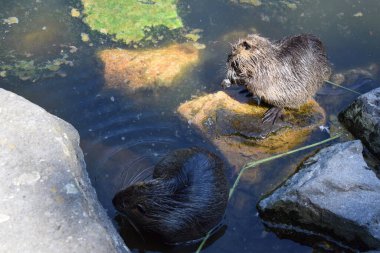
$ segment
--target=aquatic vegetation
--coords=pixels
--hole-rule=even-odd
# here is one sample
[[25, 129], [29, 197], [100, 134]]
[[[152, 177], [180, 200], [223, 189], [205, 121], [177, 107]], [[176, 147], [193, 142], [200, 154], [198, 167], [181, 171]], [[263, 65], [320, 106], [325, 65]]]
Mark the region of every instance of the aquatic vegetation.
[[201, 29], [195, 29], [191, 30], [187, 35], [186, 33], [184, 37], [190, 40], [190, 41], [197, 42], [201, 37], [200, 33], [204, 31]]
[[262, 2], [259, 0], [231, 0], [232, 2], [244, 4], [249, 4], [254, 6], [258, 6], [262, 5]]
[[28, 80], [35, 81], [41, 78], [46, 77], [50, 77], [53, 73], [53, 77], [56, 73], [57, 74], [62, 77], [66, 74], [59, 72], [59, 71], [63, 65], [73, 66], [73, 62], [68, 60], [68, 55], [63, 53], [62, 57], [51, 60], [49, 60], [42, 62], [37, 62], [34, 60], [29, 60], [12, 58], [11, 60], [8, 59], [7, 63], [0, 64], [0, 77], [4, 78], [10, 76], [15, 76], [24, 81]]
[[81, 33], [81, 40], [84, 42], [88, 42], [90, 40], [89, 35], [85, 33]]
[[276, 2], [264, 1], [263, 2], [259, 0], [230, 0], [231, 2], [239, 4], [250, 5], [257, 7], [264, 5], [275, 6], [276, 4], [285, 6], [290, 9], [294, 10], [297, 9], [297, 4], [299, 1], [292, 0], [286, 1], [280, 1]]
[[286, 1], [281, 1], [281, 3], [282, 3], [288, 7], [288, 8], [293, 10], [297, 9], [297, 5], [294, 3], [293, 3]]
[[18, 18], [16, 17], [10, 17], [6, 19], [3, 19], [3, 23], [6, 24], [10, 25], [14, 24], [18, 24], [19, 22]]
[[72, 8], [70, 14], [71, 12], [71, 16], [74, 17], [80, 17], [81, 14], [79, 10], [75, 8]]
[[130, 90], [134, 90], [142, 88], [150, 88], [162, 86], [171, 86], [176, 78], [180, 77], [187, 68], [197, 63], [199, 59], [199, 50], [189, 42], [185, 44], [176, 44], [160, 49], [134, 50], [130, 50], [112, 49], [100, 51], [98, 55], [104, 64], [104, 73], [107, 86], [112, 87], [121, 87]]
[[101, 0], [82, 0], [84, 8], [84, 12], [85, 16], [84, 20], [92, 29], [108, 33], [106, 34], [114, 35], [116, 40], [121, 40], [127, 43], [140, 41], [150, 33], [152, 29], [159, 28], [163, 26], [171, 30], [182, 28], [183, 24], [181, 19], [178, 15], [176, 5], [178, 0], [142, 0], [138, 1], [134, 0], [111, 0], [107, 1]]

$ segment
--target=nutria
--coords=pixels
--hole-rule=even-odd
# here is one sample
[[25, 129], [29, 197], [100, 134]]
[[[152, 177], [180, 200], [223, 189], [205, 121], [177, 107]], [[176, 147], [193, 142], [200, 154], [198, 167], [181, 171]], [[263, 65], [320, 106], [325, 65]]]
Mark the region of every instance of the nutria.
[[116, 209], [127, 217], [134, 227], [139, 230], [160, 235], [165, 243], [174, 244], [188, 242], [200, 239], [220, 223], [224, 215], [228, 198], [228, 189], [222, 160], [214, 154], [199, 148], [188, 148], [174, 151], [165, 157], [155, 166], [152, 180], [136, 183], [117, 193], [113, 199], [113, 203]]
[[287, 37], [273, 42], [266, 38], [256, 35], [248, 35], [246, 39], [242, 39], [232, 46], [232, 52], [228, 55], [227, 64], [227, 79], [223, 80], [222, 85], [227, 85], [231, 83], [244, 85], [259, 101], [262, 100], [273, 107], [266, 112], [263, 117], [263, 122], [272, 121], [273, 124], [280, 114], [283, 108], [291, 108], [296, 109], [312, 97], [325, 81], [329, 78], [331, 71], [325, 51], [322, 42], [315, 35], [303, 34], [295, 36]]

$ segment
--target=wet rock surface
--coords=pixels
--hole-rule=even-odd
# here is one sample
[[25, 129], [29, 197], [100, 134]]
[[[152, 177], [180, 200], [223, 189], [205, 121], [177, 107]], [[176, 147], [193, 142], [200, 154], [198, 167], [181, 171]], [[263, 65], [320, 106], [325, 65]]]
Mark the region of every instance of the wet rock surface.
[[299, 110], [286, 110], [282, 119], [278, 119], [274, 125], [270, 123], [262, 124], [261, 119], [262, 116], [269, 107], [260, 106], [236, 90], [227, 92], [221, 91], [196, 98], [181, 105], [178, 109], [179, 114], [190, 124], [195, 126], [221, 150], [230, 163], [238, 168], [250, 160], [263, 158], [272, 154], [287, 151], [303, 142], [308, 137], [312, 130], [323, 124], [325, 120], [325, 115], [324, 111], [314, 100], [302, 106]]
[[345, 110], [339, 115], [339, 118], [343, 123], [356, 137], [361, 139], [363, 142], [370, 150], [375, 156], [380, 157], [380, 88], [378, 88], [360, 96]]
[[369, 169], [362, 156], [363, 146], [359, 140], [334, 145], [323, 149], [314, 156], [305, 161], [298, 172], [288, 179], [284, 184], [258, 203], [258, 210], [266, 225], [281, 236], [285, 233], [293, 232], [307, 234], [307, 237], [321, 237], [325, 240], [330, 241], [340, 242], [356, 250], [365, 250], [380, 249], [380, 180], [373, 171]]
[[108, 218], [104, 210], [98, 202], [95, 191], [92, 187], [86, 171], [82, 152], [79, 146], [79, 137], [77, 132], [71, 125], [56, 117], [21, 97], [7, 91], [0, 89], [0, 158], [0, 252], [129, 252]]
[[199, 59], [199, 50], [191, 43], [185, 44], [174, 44], [165, 48], [141, 50], [129, 50], [115, 49], [103, 50], [98, 54], [104, 65], [104, 72], [106, 83], [108, 87], [120, 87], [126, 90], [133, 91], [139, 89], [146, 89], [163, 86], [168, 87], [173, 85], [175, 79], [179, 77], [189, 67], [197, 63]]

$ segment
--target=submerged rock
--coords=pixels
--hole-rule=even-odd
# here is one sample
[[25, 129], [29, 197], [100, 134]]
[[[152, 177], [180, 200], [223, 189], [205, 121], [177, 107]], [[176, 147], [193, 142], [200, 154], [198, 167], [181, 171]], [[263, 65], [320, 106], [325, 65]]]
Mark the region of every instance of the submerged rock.
[[336, 241], [341, 242], [357, 250], [363, 250], [380, 249], [380, 180], [373, 171], [368, 168], [362, 154], [363, 147], [359, 140], [337, 144], [323, 149], [314, 156], [305, 161], [298, 172], [290, 178], [279, 188], [258, 203], [258, 208], [260, 215], [265, 221], [267, 226], [279, 233], [293, 231], [297, 233], [304, 233], [310, 236], [320, 237], [328, 241]]
[[151, 88], [161, 86], [171, 86], [176, 78], [180, 77], [183, 72], [199, 61], [199, 50], [190, 44], [176, 44], [160, 49], [136, 50], [127, 50], [115, 49], [103, 50], [98, 54], [104, 64], [104, 73], [106, 82], [108, 87], [120, 87], [129, 90], [134, 90], [142, 88]]
[[56, 117], [21, 97], [0, 88], [0, 165], [0, 252], [100, 252], [129, 252], [108, 218], [104, 210], [97, 200], [95, 191], [92, 187], [85, 168], [83, 154], [79, 146], [79, 137], [77, 132], [71, 125]]
[[380, 159], [380, 87], [358, 97], [347, 109], [340, 113], [339, 118], [343, 123], [356, 137], [360, 138], [363, 142], [374, 154], [376, 156]]
[[276, 121], [274, 125], [261, 123], [261, 117], [268, 107], [258, 106], [253, 102], [246, 99], [246, 101], [239, 101], [232, 97], [240, 98], [245, 96], [232, 90], [229, 94], [220, 90], [219, 92], [196, 98], [183, 104], [177, 109], [180, 114], [189, 124], [194, 125], [214, 143], [223, 153], [230, 163], [238, 168], [250, 160], [263, 158], [272, 154], [286, 151], [302, 143], [308, 137], [312, 130], [323, 124], [325, 120], [325, 115], [324, 111], [314, 100], [302, 106], [299, 110], [285, 110], [284, 120], [280, 119]]
[[353, 83], [357, 80], [361, 78], [364, 78], [377, 79], [380, 73], [380, 67], [377, 63], [373, 63], [367, 66], [366, 66], [349, 69], [341, 72], [335, 73], [332, 75], [330, 79], [335, 83], [340, 85], [344, 83], [348, 84], [352, 84]]

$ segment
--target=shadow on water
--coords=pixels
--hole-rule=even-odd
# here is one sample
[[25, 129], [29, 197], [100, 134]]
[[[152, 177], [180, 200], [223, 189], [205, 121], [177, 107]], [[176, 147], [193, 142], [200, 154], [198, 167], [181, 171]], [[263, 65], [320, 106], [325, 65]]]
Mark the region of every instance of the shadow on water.
[[[175, 111], [179, 104], [195, 95], [216, 91], [223, 76], [223, 66], [233, 38], [255, 30], [268, 37], [279, 38], [285, 35], [303, 32], [315, 33], [325, 41], [332, 62], [336, 71], [374, 62], [380, 59], [379, 37], [380, 33], [376, 17], [380, 7], [373, 1], [367, 1], [364, 9], [354, 1], [304, 1], [294, 10], [269, 1], [258, 8], [237, 5], [226, 1], [182, 0], [180, 6], [185, 6], [184, 21], [190, 27], [204, 29], [202, 40], [207, 46], [202, 56], [202, 63], [197, 66], [173, 88], [166, 88], [150, 91], [139, 91], [129, 95], [120, 90], [106, 87], [103, 75], [103, 66], [96, 57], [96, 52], [103, 48], [113, 48], [122, 46], [92, 31], [79, 20], [70, 17], [70, 9], [81, 5], [76, 1], [51, 0], [41, 1], [13, 1], [1, 0], [0, 20], [14, 16], [19, 17], [19, 24], [11, 26], [0, 25], [0, 64], [14, 64], [15, 59], [32, 60], [43, 62], [62, 57], [62, 51], [75, 66], [61, 65], [61, 75], [38, 75], [37, 81], [32, 78], [25, 81], [11, 75], [0, 79], [0, 87], [21, 95], [74, 125], [79, 132], [88, 172], [101, 202], [110, 216], [123, 225], [120, 231], [130, 248], [137, 252], [191, 252], [194, 248], [171, 248], [158, 244], [153, 237], [144, 244], [133, 231], [116, 213], [111, 201], [114, 194], [129, 183], [137, 175], [142, 178], [149, 177], [152, 169], [159, 159], [174, 149], [195, 146], [199, 146], [218, 153], [217, 149], [196, 130], [181, 120]], [[290, 240], [280, 240], [272, 233], [267, 232], [257, 215], [256, 204], [263, 194], [275, 188], [294, 172], [296, 165], [311, 153], [304, 152], [297, 155], [278, 160], [249, 171], [245, 176], [236, 194], [229, 204], [225, 228], [215, 235], [204, 252], [310, 252], [310, 247], [300, 245]], [[336, 92], [330, 87], [325, 86], [317, 98], [328, 114], [335, 115], [357, 96], [349, 93]], [[379, 86], [378, 80], [359, 79], [352, 87], [362, 93]], [[314, 132], [304, 145], [327, 137], [326, 133]], [[89, 43], [82, 42], [79, 35], [83, 32], [88, 33], [91, 39]], [[364, 17], [352, 17], [359, 12], [363, 13]], [[70, 46], [77, 48], [76, 52], [70, 53]], [[235, 177], [227, 171], [230, 181]]]

